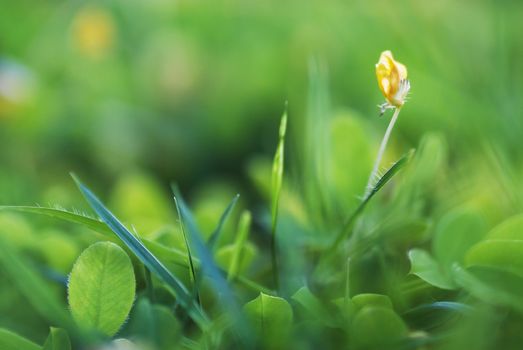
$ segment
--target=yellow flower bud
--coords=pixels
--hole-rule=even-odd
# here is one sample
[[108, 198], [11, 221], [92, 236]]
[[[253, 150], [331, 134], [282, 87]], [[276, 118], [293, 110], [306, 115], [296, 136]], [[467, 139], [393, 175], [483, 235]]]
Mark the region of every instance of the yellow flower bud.
[[407, 78], [407, 70], [404, 65], [394, 60], [392, 53], [388, 50], [381, 53], [379, 61], [376, 65], [376, 74], [379, 87], [388, 102], [382, 106], [382, 111], [387, 108], [399, 108], [405, 103], [405, 99], [410, 89], [410, 83]]

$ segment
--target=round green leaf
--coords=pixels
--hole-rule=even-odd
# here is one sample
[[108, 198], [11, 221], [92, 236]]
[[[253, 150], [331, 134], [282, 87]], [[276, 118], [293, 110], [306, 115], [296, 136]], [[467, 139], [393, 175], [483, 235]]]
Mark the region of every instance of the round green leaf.
[[437, 226], [433, 244], [433, 250], [436, 258], [445, 268], [449, 268], [455, 262], [462, 262], [467, 251], [470, 247], [482, 239], [485, 233], [485, 225], [483, 220], [479, 214], [464, 210], [458, 210], [448, 214], [441, 219]]
[[171, 310], [165, 306], [161, 305], [154, 305], [146, 298], [142, 298], [137, 301], [134, 307], [128, 323], [122, 333], [144, 344], [154, 345], [159, 349], [171, 350], [179, 348], [179, 342], [181, 338], [181, 327], [180, 323], [175, 317]]
[[491, 230], [487, 235], [486, 239], [491, 240], [519, 240], [523, 241], [523, 213], [512, 217], [506, 220]]
[[277, 345], [284, 343], [290, 332], [292, 324], [293, 316], [292, 308], [286, 300], [281, 298], [260, 293], [258, 297], [244, 305], [244, 310], [247, 316], [259, 337], [264, 341], [269, 348], [279, 347]]
[[77, 323], [82, 327], [96, 330], [110, 336], [115, 334], [127, 318], [135, 297], [135, 278], [131, 260], [123, 250], [114, 243], [106, 242], [98, 242], [87, 248], [77, 260], [70, 275], [68, 287], [69, 303], [72, 314]]
[[359, 294], [353, 297], [352, 301], [356, 309], [359, 310], [365, 307], [370, 306], [380, 307], [392, 309], [392, 303], [389, 297], [385, 295], [380, 294], [368, 293], [362, 293], [364, 294]]
[[429, 253], [420, 249], [413, 249], [409, 251], [408, 255], [411, 265], [411, 273], [417, 276], [428, 283], [439, 288], [446, 289], [453, 289], [456, 287], [451, 279]]
[[475, 245], [467, 252], [466, 261], [467, 266], [477, 265], [484, 266], [492, 266], [512, 272], [523, 277], [523, 241], [505, 240], [486, 240]]
[[383, 348], [383, 346], [389, 345], [399, 341], [406, 336], [408, 331], [406, 326], [403, 321], [394, 311], [389, 308], [370, 306], [372, 307], [365, 307], [357, 313], [351, 325], [351, 334], [353, 342], [358, 346], [367, 347], [378, 347]]

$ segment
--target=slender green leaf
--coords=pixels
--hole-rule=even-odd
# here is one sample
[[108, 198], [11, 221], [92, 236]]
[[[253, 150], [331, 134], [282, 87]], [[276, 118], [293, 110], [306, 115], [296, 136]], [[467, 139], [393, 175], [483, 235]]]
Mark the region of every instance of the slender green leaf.
[[71, 344], [68, 333], [64, 329], [51, 327], [50, 332], [44, 344], [43, 350], [71, 350]]
[[77, 260], [70, 275], [68, 286], [68, 298], [71, 312], [78, 325], [87, 330], [93, 329], [110, 336], [115, 334], [127, 318], [134, 301], [136, 284], [131, 260], [121, 248], [112, 242], [98, 242], [85, 249]]
[[201, 307], [201, 300], [197, 284], [198, 279], [197, 277], [193, 259], [193, 254], [191, 253], [191, 249], [183, 222], [181, 214], [180, 209], [175, 201], [181, 231], [183, 236], [187, 254], [187, 262], [189, 266], [190, 275], [191, 281], [193, 284], [193, 294], [195, 294], [197, 302]]
[[100, 201], [88, 188], [75, 178], [77, 185], [93, 209], [100, 217], [149, 270], [158, 276], [161, 280], [165, 282], [175, 295], [179, 304], [186, 309], [190, 317], [198, 324], [202, 327], [206, 327], [208, 320], [205, 314], [194, 301], [187, 289], [180, 280], [170, 273], [168, 269], [145, 247], [143, 243], [128, 230]]
[[411, 263], [411, 273], [417, 276], [428, 283], [439, 288], [446, 289], [455, 289], [455, 285], [450, 277], [446, 275], [442, 268], [433, 258], [428, 252], [420, 249], [413, 249], [409, 251], [408, 256]]
[[0, 349], [3, 350], [42, 350], [42, 348], [36, 344], [12, 332], [5, 329], [0, 328]]
[[248, 211], [244, 211], [241, 216], [239, 221], [238, 230], [234, 244], [234, 248], [229, 266], [228, 273], [228, 279], [231, 280], [235, 279], [238, 274], [240, 268], [240, 264], [242, 260], [242, 256], [245, 244], [247, 242], [250, 230], [251, 221], [252, 221], [251, 213]]
[[392, 179], [410, 160], [415, 150], [411, 150], [406, 153], [387, 170], [383, 176], [378, 179], [378, 180], [368, 192], [354, 212], [349, 217], [345, 222], [342, 228], [338, 233], [335, 239], [328, 250], [329, 252], [333, 253], [339, 245], [351, 231], [350, 231], [357, 217], [361, 214], [368, 203], [376, 193]]
[[[24, 206], [0, 206], [0, 210], [7, 210], [23, 212], [32, 214], [43, 215], [81, 225], [103, 235], [109, 239], [121, 244], [125, 247], [125, 243], [115, 237], [115, 233], [102, 221], [89, 217], [84, 214], [73, 213], [64, 209]], [[166, 261], [182, 267], [188, 267], [187, 254], [178, 249], [164, 246], [163, 244], [144, 238], [141, 239], [144, 246], [154, 255]], [[249, 288], [255, 291], [273, 295], [273, 291], [243, 276], [238, 276], [237, 281]], [[199, 264], [199, 260], [194, 257], [193, 262], [196, 268]]]
[[271, 203], [272, 225], [271, 234], [271, 253], [273, 278], [276, 290], [279, 288], [279, 280], [277, 244], [276, 229], [277, 229], [279, 202], [281, 189], [283, 184], [284, 162], [284, 151], [285, 137], [287, 126], [287, 111], [286, 109], [280, 121], [279, 134], [279, 140], [273, 162], [271, 188]]
[[226, 221], [236, 204], [239, 198], [239, 194], [237, 194], [229, 204], [221, 216], [219, 222], [217, 226], [211, 235], [207, 243], [208, 246], [210, 250], [214, 249], [221, 233], [224, 225]]
[[173, 189], [175, 195], [174, 200], [179, 208], [182, 219], [187, 228], [190, 245], [192, 249], [198, 256], [201, 262], [202, 273], [209, 276], [211, 284], [216, 294], [220, 296], [224, 309], [230, 313], [235, 321], [233, 324], [239, 332], [242, 341], [249, 341], [249, 333], [243, 320], [243, 316], [233, 293], [224, 276], [222, 271], [218, 268], [210, 251], [206, 246], [192, 214], [180, 193]]

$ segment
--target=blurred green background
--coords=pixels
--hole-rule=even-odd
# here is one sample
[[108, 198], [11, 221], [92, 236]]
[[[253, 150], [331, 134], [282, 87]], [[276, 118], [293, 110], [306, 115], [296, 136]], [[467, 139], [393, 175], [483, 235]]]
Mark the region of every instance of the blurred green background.
[[[298, 161], [307, 158], [307, 116], [334, 117], [332, 140], [339, 141], [333, 157], [355, 168], [334, 168], [334, 189], [344, 189], [341, 208], [350, 208], [365, 182], [375, 149], [391, 115], [379, 118], [377, 105], [383, 101], [375, 79], [374, 65], [382, 51], [388, 49], [407, 67], [413, 88], [392, 137], [389, 160], [418, 145], [426, 133], [437, 134], [448, 151], [448, 166], [437, 169], [441, 174], [424, 213], [439, 213], [463, 203], [482, 214], [489, 227], [523, 208], [523, 183], [516, 175], [522, 170], [523, 144], [523, 1], [326, 0], [322, 1], [188, 1], [154, 0], [60, 1], [0, 0], [0, 205], [59, 205], [69, 208], [86, 208], [68, 173], [74, 171], [140, 232], [147, 235], [174, 221], [168, 186], [174, 180], [188, 196], [204, 232], [210, 233], [224, 207], [235, 193], [241, 193], [244, 207], [257, 208], [267, 199], [270, 163], [277, 141], [278, 122], [288, 100], [290, 134], [287, 152], [289, 179], [300, 180]], [[51, 267], [66, 275], [85, 242], [64, 239], [56, 223], [2, 213], [0, 222], [20, 247], [31, 248], [38, 230], [41, 255]], [[302, 206], [285, 197], [286, 210], [306, 221]], [[30, 323], [22, 325], [14, 319], [0, 319], [3, 324], [29, 335]], [[336, 183], [343, 175], [356, 173], [356, 182]], [[2, 310], [7, 310], [16, 296], [6, 297]], [[54, 253], [58, 243], [64, 255], [57, 259]], [[363, 148], [350, 151], [351, 146], [363, 144]], [[28, 319], [21, 311], [17, 318]]]
[[72, 188], [67, 172], [74, 171], [106, 186], [131, 170], [145, 170], [161, 181], [175, 180], [187, 189], [215, 177], [242, 182], [246, 161], [256, 153], [271, 154], [275, 146], [277, 126], [285, 101], [289, 101], [292, 129], [296, 134], [306, 111], [311, 62], [318, 62], [327, 72], [331, 106], [335, 109], [350, 109], [370, 122], [378, 135], [385, 126], [386, 118], [378, 119], [376, 105], [382, 101], [374, 76], [374, 65], [381, 51], [391, 48], [398, 60], [408, 66], [412, 87], [411, 98], [401, 117], [396, 136], [407, 145], [415, 145], [426, 131], [441, 131], [445, 135], [456, 158], [481, 152], [483, 141], [493, 139], [513, 160], [520, 158], [522, 125], [523, 45], [521, 41], [523, 6], [519, 1], [329, 1], [316, 2], [196, 1], [49, 1], [3, 1], [0, 13], [0, 105], [1, 160], [0, 195], [1, 203], [22, 203], [49, 200], [43, 193], [51, 188]]

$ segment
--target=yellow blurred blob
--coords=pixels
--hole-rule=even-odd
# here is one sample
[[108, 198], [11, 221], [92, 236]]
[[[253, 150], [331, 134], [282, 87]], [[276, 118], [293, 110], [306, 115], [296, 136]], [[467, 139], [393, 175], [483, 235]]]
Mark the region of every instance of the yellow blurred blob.
[[407, 78], [407, 70], [405, 66], [394, 59], [391, 51], [388, 50], [381, 53], [378, 63], [376, 65], [376, 74], [379, 87], [386, 99], [388, 104], [387, 108], [394, 107], [399, 108], [405, 103], [405, 99], [410, 89], [410, 83]]
[[109, 13], [103, 9], [95, 7], [88, 7], [81, 10], [77, 15], [74, 20], [72, 28], [72, 33], [73, 45], [84, 55], [95, 59], [103, 57], [113, 48], [116, 38], [115, 27], [113, 19]]

